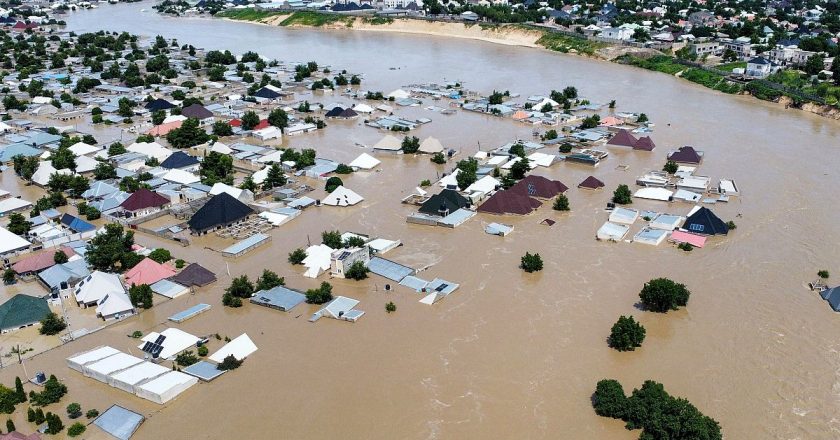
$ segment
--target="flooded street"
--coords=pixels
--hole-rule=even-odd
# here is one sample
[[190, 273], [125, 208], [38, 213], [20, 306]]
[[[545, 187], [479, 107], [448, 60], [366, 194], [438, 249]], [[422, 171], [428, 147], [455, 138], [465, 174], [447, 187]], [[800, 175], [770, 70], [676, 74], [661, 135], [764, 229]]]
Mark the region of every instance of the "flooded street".
[[[252, 50], [279, 60], [310, 61], [364, 73], [363, 89], [387, 91], [412, 83], [460, 80], [475, 91], [509, 90], [526, 96], [574, 85], [591, 102], [617, 101], [618, 111], [645, 112], [655, 124], [653, 153], [615, 150], [598, 168], [562, 163], [534, 171], [569, 185], [570, 214], [556, 213], [549, 203], [526, 217], [478, 215], [456, 229], [407, 224], [404, 218], [416, 208], [399, 203], [424, 179], [432, 180], [455, 164], [435, 165], [426, 158], [377, 154], [381, 171], [342, 176], [345, 185], [366, 198], [352, 208], [313, 207], [291, 222], [271, 231], [272, 242], [234, 260], [212, 251], [232, 244], [213, 235], [193, 239], [189, 247], [138, 233], [138, 244], [170, 248], [174, 257], [198, 262], [217, 273], [217, 283], [171, 301], [159, 301], [150, 311], [24, 362], [29, 377], [40, 369], [58, 375], [69, 387], [68, 400], [102, 411], [114, 402], [148, 416], [134, 439], [180, 438], [513, 439], [636, 439], [640, 431], [625, 431], [622, 422], [596, 416], [589, 401], [598, 379], [617, 378], [628, 393], [648, 378], [663, 383], [671, 394], [684, 397], [719, 422], [728, 439], [840, 439], [840, 319], [820, 297], [805, 287], [821, 268], [833, 272], [832, 286], [840, 274], [840, 224], [837, 213], [840, 160], [840, 123], [745, 97], [728, 96], [664, 75], [606, 62], [537, 50], [472, 41], [374, 32], [295, 30], [218, 20], [165, 18], [151, 12], [151, 2], [107, 6], [67, 15], [68, 30], [79, 33], [103, 29], [170, 38], [206, 49]], [[333, 229], [401, 240], [405, 245], [384, 256], [415, 268], [430, 266], [421, 278], [440, 277], [461, 284], [460, 289], [432, 307], [417, 302], [422, 296], [402, 287], [385, 294], [386, 279], [374, 275], [362, 282], [333, 279], [334, 293], [361, 300], [358, 308], [368, 313], [356, 323], [324, 319], [313, 324], [305, 321], [318, 307], [303, 304], [289, 314], [248, 304], [240, 309], [224, 309], [220, 296], [232, 276], [247, 274], [253, 281], [265, 267], [285, 276], [288, 287], [305, 290], [322, 282], [302, 277], [302, 268], [286, 262], [290, 250], [320, 242], [320, 232]], [[698, 174], [737, 180], [742, 196], [711, 207], [724, 220], [735, 220], [739, 229], [688, 254], [669, 246], [597, 242], [594, 233], [607, 217], [603, 210], [618, 183], [633, 186], [636, 176], [661, 167], [668, 152], [684, 144], [706, 152]], [[91, 380], [66, 367], [65, 357], [103, 344], [138, 354], [137, 341], [124, 335], [163, 329], [168, 316], [203, 301], [214, 308], [177, 326], [195, 335], [250, 336], [260, 349], [238, 369], [160, 406]], [[397, 107], [396, 115], [433, 119], [409, 135], [438, 137], [445, 147], [462, 150], [458, 159], [517, 139], [531, 139], [532, 126], [462, 111], [450, 117], [424, 109], [432, 100], [418, 108]], [[328, 121], [328, 129], [284, 140], [284, 146], [316, 148], [319, 155], [347, 163], [386, 134], [363, 125], [359, 121]], [[686, 284], [692, 293], [687, 309], [662, 315], [635, 308], [643, 282], [663, 276]], [[605, 340], [618, 316], [633, 314], [648, 330], [643, 348], [623, 354], [608, 348]], [[632, 207], [686, 215], [690, 204], [634, 200]], [[539, 252], [546, 264], [542, 272], [527, 275], [517, 267], [524, 252]], [[515, 231], [504, 239], [483, 233], [489, 222], [513, 223]], [[606, 183], [604, 190], [593, 192], [576, 188], [590, 173]], [[2, 173], [2, 188], [21, 193], [12, 170]], [[1, 370], [0, 381], [8, 385], [24, 368], [18, 365]], [[351, 102], [337, 94], [311, 96], [312, 103]], [[2, 289], [4, 297], [37, 286], [33, 283]], [[386, 315], [384, 303], [394, 301], [399, 310]], [[323, 182], [316, 183], [315, 199], [323, 197]], [[545, 217], [558, 221], [552, 228], [539, 224]], [[223, 344], [212, 339], [211, 353]]]

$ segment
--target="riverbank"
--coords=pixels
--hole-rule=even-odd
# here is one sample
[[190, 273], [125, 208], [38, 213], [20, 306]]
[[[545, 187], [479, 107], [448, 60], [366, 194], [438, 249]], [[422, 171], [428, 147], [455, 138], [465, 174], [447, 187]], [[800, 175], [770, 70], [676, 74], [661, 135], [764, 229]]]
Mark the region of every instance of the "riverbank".
[[287, 12], [263, 11], [248, 8], [220, 12], [216, 17], [237, 21], [247, 21], [263, 25], [296, 28], [313, 28], [389, 32], [478, 40], [495, 44], [545, 49], [558, 52], [576, 54], [619, 63], [668, 74], [723, 93], [749, 95], [761, 100], [773, 102], [787, 109], [797, 109], [840, 121], [840, 111], [837, 107], [810, 100], [792, 90], [788, 92], [770, 87], [766, 84], [754, 82], [745, 85], [728, 80], [724, 75], [702, 68], [683, 65], [674, 58], [653, 49], [611, 45], [532, 26], [516, 24], [488, 25], [425, 20], [412, 18], [395, 18], [368, 16], [352, 16], [305, 11]]

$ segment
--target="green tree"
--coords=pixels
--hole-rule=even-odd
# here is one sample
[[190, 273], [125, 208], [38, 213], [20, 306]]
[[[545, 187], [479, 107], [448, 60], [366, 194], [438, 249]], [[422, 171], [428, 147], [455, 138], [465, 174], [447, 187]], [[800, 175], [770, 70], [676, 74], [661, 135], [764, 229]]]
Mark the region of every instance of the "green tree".
[[670, 174], [674, 174], [678, 170], [678, 166], [676, 162], [668, 160], [666, 163], [663, 167], [663, 171]]
[[725, 62], [732, 62], [737, 61], [738, 58], [736, 52], [729, 48], [728, 48], [724, 50], [723, 57], [722, 57]]
[[626, 413], [628, 402], [622, 386], [618, 381], [610, 379], [604, 379], [597, 383], [595, 392], [592, 397], [593, 406], [597, 415], [604, 417], [623, 419]]
[[640, 324], [631, 316], [620, 316], [618, 320], [612, 327], [608, 342], [611, 347], [619, 351], [632, 351], [641, 346], [646, 334], [645, 328]]
[[22, 403], [27, 401], [26, 393], [25, 393], [21, 379], [17, 376], [15, 379], [15, 393], [16, 399], [18, 403]]
[[210, 138], [206, 131], [200, 127], [199, 121], [194, 118], [189, 118], [183, 121], [180, 127], [170, 131], [166, 136], [167, 141], [175, 148], [188, 148], [193, 146], [202, 144], [207, 142]]
[[5, 285], [10, 285], [15, 284], [16, 280], [16, 275], [14, 270], [10, 268], [9, 268], [3, 271], [3, 281]]
[[169, 250], [162, 248], [157, 248], [150, 253], [147, 257], [158, 263], [164, 263], [171, 260], [172, 256]]
[[275, 163], [270, 166], [266, 178], [263, 182], [263, 190], [266, 190], [278, 187], [282, 187], [287, 183], [287, 179], [283, 173], [281, 167]]
[[402, 151], [406, 154], [413, 154], [418, 151], [420, 146], [420, 142], [418, 138], [413, 136], [411, 137], [406, 136], [403, 140], [401, 146]]
[[67, 262], [69, 258], [68, 257], [66, 253], [60, 250], [59, 250], [54, 253], [53, 259], [55, 264], [62, 264]]
[[301, 248], [298, 248], [293, 251], [289, 253], [288, 260], [291, 264], [296, 265], [302, 264], [307, 255], [305, 250]]
[[228, 122], [224, 121], [215, 121], [212, 127], [212, 131], [214, 135], [221, 137], [229, 136], [233, 135], [233, 130], [231, 126]]
[[80, 422], [76, 422], [68, 428], [67, 433], [69, 437], [76, 437], [82, 434], [86, 431], [86, 426]]
[[108, 155], [109, 157], [118, 155], [126, 153], [127, 151], [123, 144], [119, 142], [114, 142], [116, 143], [111, 144], [108, 149]]
[[255, 291], [253, 283], [248, 279], [247, 275], [242, 275], [233, 279], [230, 286], [225, 291], [225, 295], [228, 295], [232, 298], [240, 299], [245, 298], [250, 298]]
[[553, 205], [553, 209], [557, 211], [569, 211], [570, 209], [568, 197], [563, 194], [559, 194], [556, 198]]
[[521, 259], [520, 268], [526, 272], [531, 273], [537, 271], [541, 271], [543, 268], [543, 262], [540, 255], [537, 253], [532, 254], [527, 252]]
[[386, 302], [385, 308], [387, 313], [391, 313], [395, 312], [397, 308], [394, 302], [389, 302], [387, 304]]
[[456, 167], [459, 171], [455, 178], [459, 189], [464, 190], [475, 182], [477, 179], [478, 161], [471, 157], [460, 161], [456, 165]]
[[217, 369], [221, 371], [233, 370], [241, 366], [244, 361], [236, 359], [236, 357], [231, 354], [224, 358], [222, 362], [217, 365]]
[[260, 119], [258, 115], [253, 111], [249, 111], [245, 112], [241, 119], [241, 125], [244, 130], [251, 130], [260, 123]]
[[199, 358], [194, 354], [192, 350], [187, 350], [177, 355], [175, 359], [176, 364], [185, 367], [192, 365], [198, 362]]
[[530, 167], [528, 159], [521, 159], [513, 164], [509, 170], [509, 174], [512, 178], [516, 180], [520, 180], [524, 178], [529, 170], [530, 172]]
[[306, 302], [312, 304], [323, 304], [328, 302], [333, 299], [332, 292], [332, 286], [326, 282], [322, 282], [318, 289], [308, 289], [305, 294], [306, 298]]
[[819, 270], [817, 274], [819, 278], [824, 279], [828, 279], [830, 275], [828, 270]]
[[337, 165], [335, 172], [337, 174], [349, 174], [353, 173], [353, 168], [347, 165], [342, 163], [342, 164]]
[[671, 310], [677, 310], [681, 307], [686, 306], [691, 292], [684, 285], [665, 278], [657, 278], [646, 283], [639, 294], [642, 304], [646, 309], [654, 312], [665, 313]]
[[332, 231], [322, 231], [322, 243], [327, 246], [333, 249], [339, 249], [343, 247], [343, 241], [342, 243], [341, 233], [337, 230]]
[[441, 152], [437, 152], [439, 153], [436, 153], [430, 158], [431, 162], [438, 164], [445, 164], [446, 162], [446, 156]]
[[150, 309], [153, 305], [153, 292], [150, 286], [146, 284], [141, 284], [139, 285], [132, 285], [129, 289], [129, 297], [133, 306], [145, 309]]
[[23, 235], [29, 232], [33, 224], [25, 218], [22, 214], [18, 213], [11, 213], [9, 216], [9, 222], [6, 227], [11, 232], [17, 235]]
[[832, 79], [835, 85], [840, 85], [840, 57], [835, 56], [830, 67], [830, 71], [832, 72]]
[[49, 412], [46, 412], [46, 420], [47, 426], [46, 433], [54, 435], [59, 433], [65, 428], [59, 416]]
[[159, 125], [163, 123], [166, 118], [166, 112], [163, 110], [157, 110], [153, 112], [151, 116], [152, 120], [152, 124], [155, 125]]
[[342, 245], [344, 248], [348, 248], [363, 247], [365, 244], [365, 239], [359, 236], [351, 235], [343, 241]]
[[823, 57], [818, 54], [814, 54], [809, 57], [806, 62], [804, 66], [804, 70], [807, 74], [811, 75], [815, 75], [824, 69]]
[[52, 166], [57, 169], [69, 169], [75, 172], [76, 168], [75, 154], [70, 150], [68, 146], [61, 146], [51, 155]]
[[279, 276], [274, 272], [268, 269], [264, 269], [261, 276], [257, 278], [256, 282], [255, 291], [265, 290], [269, 290], [275, 287], [285, 285], [285, 279]]
[[117, 174], [116, 169], [108, 162], [100, 162], [94, 169], [93, 173], [95, 180], [100, 180], [117, 179]]
[[112, 272], [128, 268], [123, 262], [130, 261], [131, 257], [127, 257], [126, 254], [134, 254], [131, 249], [134, 243], [134, 233], [131, 231], [125, 231], [121, 225], [117, 223], [105, 224], [104, 232], [96, 235], [89, 240], [85, 255], [85, 257], [92, 270], [98, 270]]
[[199, 173], [204, 184], [211, 185], [220, 182], [232, 185], [234, 174], [232, 157], [228, 155], [215, 152], [210, 152], [201, 163]]
[[7, 419], [6, 423], [7, 431], [10, 433], [16, 431], [16, 428], [14, 423], [11, 419]]
[[613, 196], [612, 201], [617, 204], [632, 204], [632, 194], [628, 186], [624, 184], [620, 184], [614, 192]]
[[340, 186], [343, 186], [343, 182], [340, 178], [336, 176], [333, 176], [326, 180], [325, 190], [329, 193], [332, 193], [334, 190]]
[[277, 108], [271, 111], [267, 119], [269, 124], [273, 126], [281, 129], [285, 129], [288, 125], [288, 116], [286, 112], [279, 108]]
[[32, 177], [40, 165], [40, 161], [38, 156], [25, 157], [21, 155], [17, 155], [13, 157], [13, 167], [16, 174], [26, 181], [30, 181]]
[[55, 313], [51, 312], [43, 318], [40, 322], [41, 326], [38, 332], [43, 335], [54, 335], [64, 330], [67, 326], [63, 318], [58, 317]]
[[99, 411], [95, 409], [91, 409], [86, 412], [86, 418], [91, 419], [96, 417], [99, 415]]
[[349, 279], [357, 280], [362, 280], [368, 277], [369, 268], [361, 261], [355, 261], [345, 272], [345, 277]]
[[82, 416], [82, 409], [80, 403], [73, 402], [66, 407], [67, 416], [71, 419], [75, 419]]
[[41, 392], [30, 391], [29, 396], [31, 403], [35, 406], [42, 407], [50, 404], [59, 402], [62, 397], [67, 393], [67, 387], [56, 378], [55, 375], [50, 375], [49, 379], [45, 382]]

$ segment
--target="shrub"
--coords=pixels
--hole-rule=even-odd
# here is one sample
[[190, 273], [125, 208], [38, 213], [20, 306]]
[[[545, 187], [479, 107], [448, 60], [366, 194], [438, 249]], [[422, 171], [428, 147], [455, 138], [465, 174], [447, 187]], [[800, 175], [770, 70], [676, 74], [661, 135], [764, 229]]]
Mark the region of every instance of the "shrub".
[[204, 345], [202, 345], [198, 347], [197, 352], [199, 356], [204, 357], [208, 355], [209, 353], [209, 349]]
[[244, 361], [236, 359], [232, 354], [224, 358], [222, 362], [217, 365], [217, 369], [221, 371], [233, 370], [241, 366]]
[[341, 179], [335, 176], [333, 176], [326, 180], [325, 190], [329, 193], [332, 193], [334, 190], [340, 186], [343, 186], [343, 183]]
[[613, 196], [612, 201], [617, 204], [631, 204], [632, 200], [631, 198], [632, 194], [628, 186], [624, 184], [620, 184], [614, 192]]
[[690, 252], [693, 250], [693, 246], [689, 243], [685, 242], [678, 244], [677, 248], [686, 252]]
[[387, 304], [386, 302], [385, 309], [387, 313], [390, 313], [395, 312], [397, 308], [395, 304], [392, 302], [388, 302]]
[[301, 248], [298, 248], [293, 251], [289, 253], [288, 260], [291, 264], [296, 265], [302, 264], [307, 255], [305, 250]]
[[429, 179], [425, 179], [421, 181], [420, 184], [421, 187], [427, 187], [431, 186], [431, 182]]
[[738, 227], [737, 226], [734, 221], [731, 220], [727, 222], [727, 225], [728, 229], [733, 230], [734, 230]]
[[51, 312], [41, 320], [41, 327], [38, 332], [43, 335], [53, 335], [57, 334], [65, 329], [67, 325], [63, 318], [58, 317], [54, 312]]
[[650, 281], [644, 285], [639, 295], [642, 303], [646, 310], [662, 313], [666, 313], [670, 310], [677, 310], [681, 307], [686, 306], [691, 292], [683, 285], [666, 278], [658, 278]]
[[184, 267], [186, 263], [185, 260], [181, 259], [177, 259], [175, 262], [175, 267], [178, 269], [180, 269]]
[[306, 302], [312, 304], [323, 304], [328, 302], [333, 299], [332, 293], [332, 286], [326, 282], [322, 282], [318, 289], [308, 289], [305, 294], [306, 296]]
[[16, 429], [14, 422], [11, 419], [7, 419], [6, 423], [7, 431], [10, 433], [17, 430]]
[[557, 211], [569, 211], [570, 209], [568, 198], [563, 194], [559, 194], [555, 200], [553, 205], [553, 209]]
[[537, 271], [543, 270], [543, 262], [540, 255], [537, 253], [532, 254], [527, 252], [521, 259], [520, 267], [526, 272], [531, 273]]
[[362, 280], [368, 277], [369, 268], [361, 261], [355, 261], [345, 272], [345, 277], [349, 279], [357, 280]]
[[67, 432], [68, 436], [73, 437], [79, 436], [80, 435], [86, 431], [86, 426], [80, 422], [76, 422], [68, 428]]
[[232, 295], [226, 292], [223, 296], [223, 305], [228, 307], [237, 308], [243, 305], [241, 298]]
[[670, 174], [674, 174], [678, 169], [678, 166], [676, 162], [668, 160], [666, 163], [663, 167], [663, 171]]
[[436, 153], [430, 158], [431, 162], [435, 163], [436, 164], [445, 164], [446, 162], [446, 156], [441, 152], [437, 152], [439, 153]]
[[128, 335], [132, 338], [138, 339], [142, 337], [143, 335], [143, 333], [141, 331], [137, 330], [138, 331], [134, 331], [131, 335]]
[[613, 325], [609, 339], [609, 346], [619, 351], [634, 351], [636, 347], [641, 347], [643, 340], [644, 342], [646, 332], [644, 327], [634, 320], [633, 316], [620, 316], [617, 322]]
[[830, 277], [829, 271], [825, 270], [819, 270], [817, 274], [818, 274], [818, 277], [822, 279], [826, 279]]
[[99, 411], [96, 409], [91, 409], [86, 412], [86, 418], [91, 419], [96, 417], [99, 415]]
[[339, 164], [336, 169], [334, 173], [341, 174], [348, 174], [353, 173], [353, 169], [349, 166], [345, 164]]
[[199, 361], [198, 357], [190, 350], [181, 353], [176, 356], [175, 361], [178, 365], [186, 367], [194, 364]]
[[81, 416], [82, 414], [82, 409], [80, 404], [79, 403], [73, 402], [66, 407], [67, 414], [70, 419], [75, 419]]
[[164, 263], [172, 259], [171, 253], [167, 249], [161, 248], [157, 248], [147, 256], [158, 263]]

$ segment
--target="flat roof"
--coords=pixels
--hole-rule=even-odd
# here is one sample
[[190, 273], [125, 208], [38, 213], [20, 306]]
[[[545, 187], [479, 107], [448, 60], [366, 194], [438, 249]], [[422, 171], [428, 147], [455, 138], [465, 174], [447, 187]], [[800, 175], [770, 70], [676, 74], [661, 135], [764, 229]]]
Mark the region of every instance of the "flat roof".
[[184, 372], [202, 380], [208, 382], [213, 380], [225, 372], [224, 370], [218, 370], [216, 365], [206, 361], [200, 361], [181, 370]]
[[134, 433], [145, 419], [142, 415], [117, 405], [113, 405], [107, 410], [94, 420], [93, 424], [97, 426], [107, 433], [121, 440], [128, 440]]
[[181, 312], [176, 313], [168, 318], [171, 321], [178, 323], [180, 323], [210, 309], [211, 305], [202, 303], [193, 306]]
[[236, 256], [241, 254], [252, 248], [257, 246], [271, 239], [269, 235], [261, 233], [257, 233], [227, 248], [222, 251], [223, 254]]
[[306, 295], [283, 286], [278, 286], [269, 290], [264, 290], [257, 292], [249, 301], [252, 303], [279, 309], [285, 311], [289, 311], [306, 300]]
[[155, 394], [160, 394], [166, 392], [174, 387], [194, 380], [194, 377], [177, 371], [169, 371], [169, 372], [140, 386], [139, 388]]
[[380, 257], [372, 257], [368, 266], [371, 272], [396, 282], [400, 282], [404, 278], [415, 273], [414, 269]]
[[98, 373], [102, 373], [107, 375], [114, 372], [128, 368], [144, 361], [143, 360], [134, 356], [120, 352], [89, 365], [87, 365], [87, 368]]
[[101, 346], [103, 347], [98, 347], [83, 353], [79, 353], [67, 359], [70, 363], [71, 362], [83, 365], [93, 362], [98, 361], [110, 356], [120, 353], [120, 351], [110, 346]]

